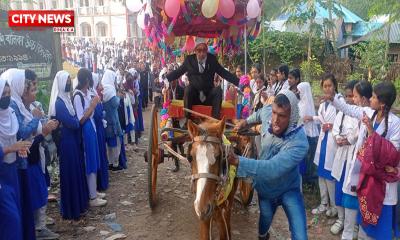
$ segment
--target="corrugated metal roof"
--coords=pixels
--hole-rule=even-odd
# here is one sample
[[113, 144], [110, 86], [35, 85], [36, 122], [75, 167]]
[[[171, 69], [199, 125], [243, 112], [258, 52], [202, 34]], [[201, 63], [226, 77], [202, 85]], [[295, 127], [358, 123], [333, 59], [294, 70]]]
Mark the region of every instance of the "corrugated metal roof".
[[[385, 25], [378, 29], [369, 33], [362, 37], [361, 36], [361, 41], [376, 40], [380, 40], [385, 41], [387, 40], [387, 36], [389, 29], [389, 24], [385, 24]], [[390, 25], [390, 43], [400, 43], [400, 22], [395, 22]]]
[[[372, 31], [352, 42], [339, 46], [340, 50], [342, 48], [346, 48], [350, 46], [354, 45], [360, 42], [365, 41], [375, 40], [386, 41], [388, 32], [389, 26], [387, 23], [379, 28]], [[400, 44], [400, 22], [396, 22], [391, 24], [390, 35], [390, 43], [395, 44]]]
[[358, 22], [355, 24], [354, 25], [353, 29], [350, 35], [358, 37], [364, 36], [370, 32], [380, 28], [383, 26], [383, 23], [377, 22], [367, 22], [361, 21], [363, 22]]
[[[343, 16], [342, 17], [345, 23], [356, 23], [364, 20], [362, 19], [354, 13], [342, 5], [340, 4], [335, 4], [335, 8], [339, 9], [343, 12]], [[329, 18], [329, 11], [318, 3], [316, 5], [316, 19], [321, 18]], [[292, 14], [284, 13], [277, 17], [275, 20], [281, 21], [282, 20], [287, 20], [291, 15]], [[298, 10], [297, 14], [299, 14], [307, 10], [307, 6], [308, 5], [304, 4], [298, 8]], [[333, 11], [332, 13], [332, 17], [333, 19], [337, 19], [339, 18]]]

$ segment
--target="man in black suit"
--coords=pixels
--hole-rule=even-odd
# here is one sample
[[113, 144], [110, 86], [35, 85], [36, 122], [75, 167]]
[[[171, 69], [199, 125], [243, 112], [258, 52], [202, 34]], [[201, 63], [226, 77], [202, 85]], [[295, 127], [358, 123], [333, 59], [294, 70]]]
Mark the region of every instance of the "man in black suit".
[[[214, 79], [215, 73], [238, 87], [239, 79], [221, 66], [214, 55], [208, 53], [208, 46], [204, 43], [199, 43], [195, 49], [195, 53], [186, 57], [183, 64], [177, 69], [167, 74], [166, 77], [169, 82], [179, 78], [186, 72], [190, 83], [185, 89], [184, 100], [184, 104], [185, 108], [192, 109], [192, 106], [198, 104], [212, 106], [212, 116], [217, 119], [220, 119], [221, 105], [223, 97], [223, 93], [221, 87], [214, 87]], [[186, 112], [186, 117], [189, 118], [190, 114]]]

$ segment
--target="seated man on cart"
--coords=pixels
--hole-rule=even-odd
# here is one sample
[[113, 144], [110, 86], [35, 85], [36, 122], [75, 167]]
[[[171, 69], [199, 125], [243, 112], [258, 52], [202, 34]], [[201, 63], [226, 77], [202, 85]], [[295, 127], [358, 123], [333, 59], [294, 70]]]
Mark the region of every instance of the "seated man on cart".
[[[165, 78], [170, 82], [180, 77], [186, 73], [189, 80], [189, 85], [185, 88], [184, 97], [184, 107], [191, 110], [193, 105], [205, 105], [212, 106], [212, 117], [220, 120], [221, 107], [223, 96], [223, 92], [221, 87], [214, 87], [214, 77], [216, 72], [220, 76], [236, 86], [239, 84], [239, 79], [221, 66], [218, 61], [215, 55], [208, 53], [208, 46], [204, 43], [199, 43], [195, 48], [195, 54], [189, 55], [186, 57], [182, 65], [177, 69], [167, 74]], [[186, 112], [185, 115], [187, 119], [190, 118], [190, 113]]]

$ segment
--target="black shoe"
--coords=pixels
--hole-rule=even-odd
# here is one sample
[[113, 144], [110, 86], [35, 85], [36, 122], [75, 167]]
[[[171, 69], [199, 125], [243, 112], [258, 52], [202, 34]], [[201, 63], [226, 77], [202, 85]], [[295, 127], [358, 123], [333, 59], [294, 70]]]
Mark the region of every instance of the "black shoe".
[[111, 163], [108, 167], [109, 170], [112, 170], [113, 166]]
[[267, 235], [264, 237], [259, 237], [259, 240], [269, 240], [270, 239], [270, 235], [268, 232]]
[[119, 171], [124, 169], [120, 166], [116, 167], [112, 167], [111, 170], [112, 171]]

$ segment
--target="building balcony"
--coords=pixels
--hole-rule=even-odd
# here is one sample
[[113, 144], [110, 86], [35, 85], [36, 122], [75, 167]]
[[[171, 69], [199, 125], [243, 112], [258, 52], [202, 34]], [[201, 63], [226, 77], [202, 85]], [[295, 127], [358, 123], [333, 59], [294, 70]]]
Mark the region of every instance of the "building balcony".
[[84, 16], [93, 15], [93, 7], [81, 7], [77, 8], [77, 11], [76, 11], [78, 15]]
[[94, 7], [94, 14], [97, 15], [109, 15], [110, 13], [110, 8], [105, 6], [98, 6]]
[[101, 15], [109, 15], [111, 12], [109, 7], [105, 6], [97, 6], [93, 7], [81, 7], [77, 8], [75, 12], [76, 12], [78, 16], [89, 16], [96, 15], [94, 16]]

